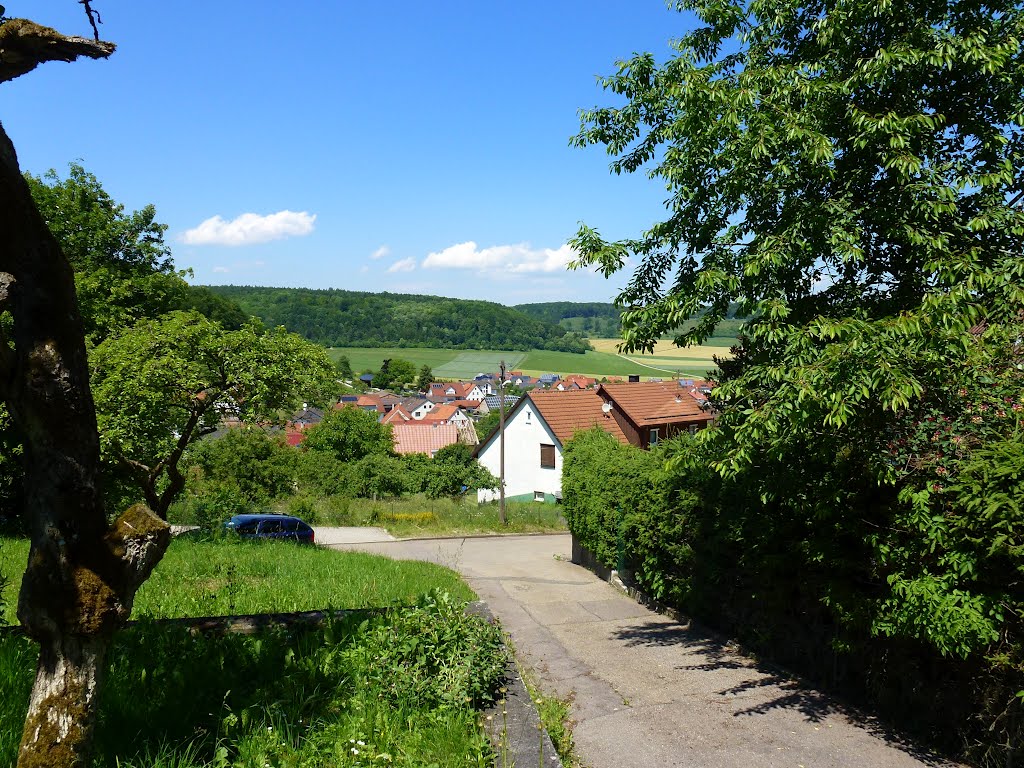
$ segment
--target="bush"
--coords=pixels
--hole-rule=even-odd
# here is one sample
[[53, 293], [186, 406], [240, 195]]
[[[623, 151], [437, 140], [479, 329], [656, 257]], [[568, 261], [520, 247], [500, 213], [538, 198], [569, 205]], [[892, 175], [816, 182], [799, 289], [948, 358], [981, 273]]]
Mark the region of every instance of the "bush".
[[287, 445], [282, 437], [270, 435], [263, 429], [254, 426], [228, 430], [221, 438], [204, 440], [193, 445], [189, 452], [188, 465], [201, 468], [203, 477], [209, 482], [232, 485], [251, 507], [264, 507], [273, 499], [289, 494], [294, 490], [299, 457], [297, 450]]
[[349, 466], [349, 491], [356, 497], [377, 499], [399, 496], [405, 491], [406, 485], [403, 476], [404, 465], [400, 459], [382, 454], [370, 454]]
[[404, 706], [458, 708], [469, 706], [478, 708], [494, 701], [507, 664], [500, 627], [480, 617], [465, 613], [463, 605], [451, 599], [447, 593], [434, 590], [422, 598], [416, 607], [400, 609], [379, 620], [368, 634], [367, 642], [354, 650], [358, 659], [352, 667], [364, 670], [366, 687], [383, 690], [386, 698], [393, 703]]

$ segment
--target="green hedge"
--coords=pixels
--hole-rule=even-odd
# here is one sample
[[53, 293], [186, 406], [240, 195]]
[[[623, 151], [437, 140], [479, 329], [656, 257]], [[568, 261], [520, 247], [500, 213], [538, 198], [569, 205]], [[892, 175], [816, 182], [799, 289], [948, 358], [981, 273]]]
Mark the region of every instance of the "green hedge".
[[686, 527], [689, 513], [698, 498], [680, 476], [664, 472], [665, 450], [689, 439], [684, 437], [651, 451], [621, 444], [602, 430], [596, 429], [577, 434], [565, 447], [562, 489], [564, 512], [569, 527], [579, 543], [588, 549], [601, 564], [609, 568], [626, 567], [639, 587], [656, 599], [679, 604], [684, 602], [689, 594], [692, 552]]

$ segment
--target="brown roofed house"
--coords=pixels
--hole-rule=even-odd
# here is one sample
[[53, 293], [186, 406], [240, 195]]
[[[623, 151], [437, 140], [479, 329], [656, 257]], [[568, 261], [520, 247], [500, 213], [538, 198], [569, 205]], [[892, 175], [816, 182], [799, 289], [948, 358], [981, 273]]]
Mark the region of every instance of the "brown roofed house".
[[619, 384], [599, 384], [595, 391], [596, 395], [611, 406], [611, 414], [630, 443], [639, 447], [647, 448], [661, 440], [669, 438], [683, 431], [694, 431], [706, 427], [713, 418], [713, 414], [706, 402], [702, 402], [691, 393], [694, 387], [673, 380], [665, 382], [627, 383]]

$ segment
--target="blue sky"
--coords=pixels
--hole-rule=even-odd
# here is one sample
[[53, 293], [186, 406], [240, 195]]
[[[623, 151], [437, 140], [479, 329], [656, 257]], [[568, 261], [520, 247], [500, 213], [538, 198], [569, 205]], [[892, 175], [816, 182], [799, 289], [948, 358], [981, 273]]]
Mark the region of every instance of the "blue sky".
[[[611, 300], [627, 278], [566, 271], [567, 242], [582, 220], [611, 237], [635, 235], [661, 217], [663, 186], [642, 176], [612, 177], [602, 148], [570, 149], [579, 109], [613, 102], [595, 81], [636, 50], [668, 56], [668, 41], [686, 32], [689, 18], [667, 9], [663, 0], [561, 0], [504, 2], [282, 2], [93, 0], [103, 19], [100, 36], [120, 46], [108, 61], [48, 64], [0, 88], [0, 118], [18, 150], [23, 169], [38, 174], [79, 159], [129, 209], [154, 203], [180, 268], [192, 268], [195, 283], [272, 285], [422, 293], [514, 303], [557, 300]], [[72, 35], [92, 33], [76, 0], [5, 0], [8, 16], [26, 16]]]

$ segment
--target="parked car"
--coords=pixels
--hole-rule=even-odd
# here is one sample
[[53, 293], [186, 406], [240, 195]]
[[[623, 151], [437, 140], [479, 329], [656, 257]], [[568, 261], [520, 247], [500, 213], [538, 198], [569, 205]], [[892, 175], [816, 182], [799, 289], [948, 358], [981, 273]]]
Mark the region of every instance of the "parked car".
[[288, 540], [311, 544], [315, 543], [315, 536], [313, 528], [297, 517], [277, 514], [241, 514], [233, 517], [224, 524], [225, 529], [247, 539], [259, 539]]

